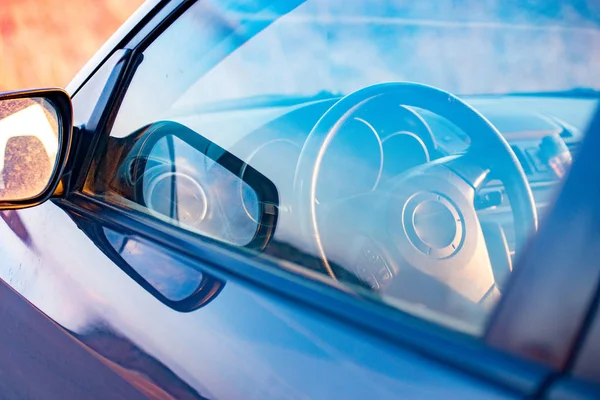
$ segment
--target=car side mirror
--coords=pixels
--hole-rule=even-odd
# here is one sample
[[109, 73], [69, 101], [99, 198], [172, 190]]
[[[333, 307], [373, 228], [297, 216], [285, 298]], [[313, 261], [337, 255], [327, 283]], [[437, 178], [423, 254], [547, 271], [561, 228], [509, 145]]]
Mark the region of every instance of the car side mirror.
[[58, 186], [70, 149], [72, 134], [72, 107], [69, 95], [61, 89], [34, 90], [0, 93], [0, 210], [26, 208], [40, 204], [50, 198]]
[[127, 200], [130, 207], [151, 215], [172, 225], [233, 246], [262, 251], [268, 244], [275, 230], [278, 216], [279, 199], [277, 188], [269, 179], [234, 155], [198, 133], [181, 124], [171, 121], [160, 121], [145, 127], [127, 137], [114, 140], [109, 146], [117, 153], [122, 155], [118, 169], [109, 184], [109, 190], [123, 200]]

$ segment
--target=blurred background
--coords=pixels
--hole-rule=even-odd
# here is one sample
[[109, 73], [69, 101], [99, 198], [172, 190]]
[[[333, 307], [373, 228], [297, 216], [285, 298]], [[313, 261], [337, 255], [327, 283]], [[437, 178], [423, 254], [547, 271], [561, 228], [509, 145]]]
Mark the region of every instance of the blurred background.
[[[198, 82], [190, 98], [196, 103], [200, 97], [207, 102], [218, 100], [219, 96], [240, 97], [269, 93], [281, 93], [285, 88], [290, 94], [311, 93], [324, 89], [345, 94], [365, 84], [352, 79], [368, 74], [370, 82], [385, 80], [404, 80], [424, 82], [461, 94], [556, 90], [574, 87], [598, 87], [600, 54], [600, 0], [396, 0], [392, 3], [336, 0], [322, 1], [308, 1], [304, 8], [309, 12], [333, 7], [333, 15], [344, 13], [362, 15], [366, 12], [400, 18], [400, 24], [337, 27], [337, 35], [324, 36], [325, 29], [317, 23], [303, 25], [303, 31], [295, 24], [281, 30], [271, 29], [259, 40], [254, 41]], [[111, 35], [141, 4], [144, 0], [0, 0], [0, 90], [50, 86], [66, 86], [78, 71]], [[282, 46], [282, 43], [292, 43], [302, 35], [303, 46]], [[294, 62], [289, 60], [320, 60], [321, 64]], [[318, 54], [325, 49], [336, 49], [336, 54]], [[343, 87], [334, 87], [331, 82], [343, 83]], [[211, 96], [196, 96], [198, 90]], [[285, 26], [285, 18], [276, 25]], [[349, 76], [339, 80], [341, 72]], [[279, 63], [288, 60], [284, 69]], [[368, 10], [360, 10], [367, 3]]]
[[0, 91], [32, 87], [55, 86], [65, 87], [78, 71], [123, 22], [140, 6], [143, 0], [0, 0]]

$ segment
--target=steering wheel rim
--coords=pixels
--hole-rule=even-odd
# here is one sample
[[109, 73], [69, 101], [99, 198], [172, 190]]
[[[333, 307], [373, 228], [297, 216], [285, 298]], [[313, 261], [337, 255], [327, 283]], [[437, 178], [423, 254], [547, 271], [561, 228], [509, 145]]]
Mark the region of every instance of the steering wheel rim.
[[500, 165], [502, 172], [498, 177], [503, 183], [510, 203], [514, 221], [515, 239], [517, 250], [524, 243], [532, 229], [537, 229], [537, 213], [532, 192], [524, 171], [514, 152], [506, 140], [493, 124], [475, 109], [454, 95], [438, 88], [417, 83], [403, 82], [389, 82], [362, 88], [344, 97], [334, 104], [316, 123], [306, 140], [300, 154], [296, 168], [294, 182], [294, 189], [300, 225], [303, 232], [308, 234], [313, 249], [322, 260], [326, 271], [333, 279], [338, 280], [328, 261], [320, 236], [315, 203], [317, 182], [323, 157], [330, 143], [343, 125], [355, 112], [367, 103], [382, 96], [390, 96], [397, 104], [425, 109], [447, 119], [465, 132], [471, 139], [471, 148], [485, 148], [489, 156], [489, 170], [496, 171]]

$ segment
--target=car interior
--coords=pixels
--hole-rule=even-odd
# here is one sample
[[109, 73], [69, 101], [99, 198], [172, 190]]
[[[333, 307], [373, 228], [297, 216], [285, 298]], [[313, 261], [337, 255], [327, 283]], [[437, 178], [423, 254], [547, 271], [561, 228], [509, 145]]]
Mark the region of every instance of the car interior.
[[[290, 78], [289, 93], [271, 94], [271, 87], [286, 79], [283, 73], [266, 80], [277, 57], [260, 59], [271, 40], [292, 41], [298, 23], [293, 17], [306, 17], [306, 33], [323, 33], [331, 53], [349, 51], [343, 43], [362, 29], [343, 19], [328, 26], [313, 18], [315, 3], [308, 1], [286, 15], [269, 19], [265, 31], [250, 29], [261, 18], [247, 18], [251, 11], [219, 10], [198, 3], [143, 52], [143, 59], [128, 87], [106, 145], [108, 156], [98, 157], [88, 178], [87, 191], [162, 219], [181, 228], [279, 261], [282, 268], [319, 274], [359, 292], [398, 307], [408, 304], [468, 323], [468, 330], [480, 332], [492, 307], [502, 294], [514, 263], [558, 191], [598, 102], [587, 90], [518, 91], [519, 85], [458, 95], [426, 80], [393, 79], [377, 82], [369, 78], [376, 61], [364, 61], [366, 68], [348, 72], [325, 67], [336, 58], [324, 60], [309, 52], [315, 61], [310, 71], [319, 91], [302, 90], [301, 74]], [[375, 23], [370, 36], [372, 48], [383, 48], [393, 35]], [[172, 38], [183, 28], [191, 39], [196, 32], [215, 40], [195, 45], [186, 39], [173, 46]], [[224, 175], [218, 171], [224, 159], [239, 160], [240, 164]], [[163, 92], [148, 102], [148, 79]], [[283, 66], [306, 73], [304, 62], [299, 68], [286, 59]], [[215, 48], [222, 50], [221, 58], [207, 57]], [[217, 29], [211, 25], [228, 17], [227, 24]], [[319, 83], [334, 81], [335, 90]], [[263, 74], [252, 66], [252, 62], [266, 69]], [[460, 65], [450, 65], [449, 76]], [[239, 37], [242, 26], [250, 33]], [[240, 17], [239, 27], [231, 22]], [[203, 138], [200, 146], [193, 137]]]

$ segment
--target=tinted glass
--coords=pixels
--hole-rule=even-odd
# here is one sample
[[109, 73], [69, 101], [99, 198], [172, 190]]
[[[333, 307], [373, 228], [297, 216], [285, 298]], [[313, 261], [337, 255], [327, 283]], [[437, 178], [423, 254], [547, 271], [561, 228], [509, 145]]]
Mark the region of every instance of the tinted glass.
[[[281, 269], [295, 263], [308, 279], [316, 272], [343, 283], [356, 292], [411, 313], [478, 335], [504, 288], [523, 244], [534, 232], [538, 213], [542, 219], [567, 171], [598, 100], [593, 89], [600, 84], [596, 70], [600, 40], [599, 22], [592, 3], [497, 1], [390, 1], [376, 2], [309, 1], [303, 2], [252, 3], [208, 1], [196, 3], [148, 47], [126, 94], [110, 134], [109, 150], [125, 140], [143, 140], [138, 129], [158, 121], [175, 121], [221, 147], [261, 173], [278, 188], [277, 217], [274, 232], [261, 256], [281, 261]], [[96, 189], [113, 178], [109, 169], [94, 169], [88, 181], [88, 191], [116, 204], [127, 204], [122, 194]], [[138, 208], [168, 214], [173, 196], [155, 186], [149, 206], [139, 203]], [[190, 216], [205, 214], [206, 197], [195, 195], [177, 200]], [[230, 204], [241, 202], [252, 215], [252, 198], [239, 189]], [[181, 178], [177, 190], [194, 192], [199, 180]], [[199, 168], [203, 162], [181, 152], [180, 162]], [[99, 164], [115, 162], [110, 151]], [[244, 237], [243, 226], [233, 229]]]

